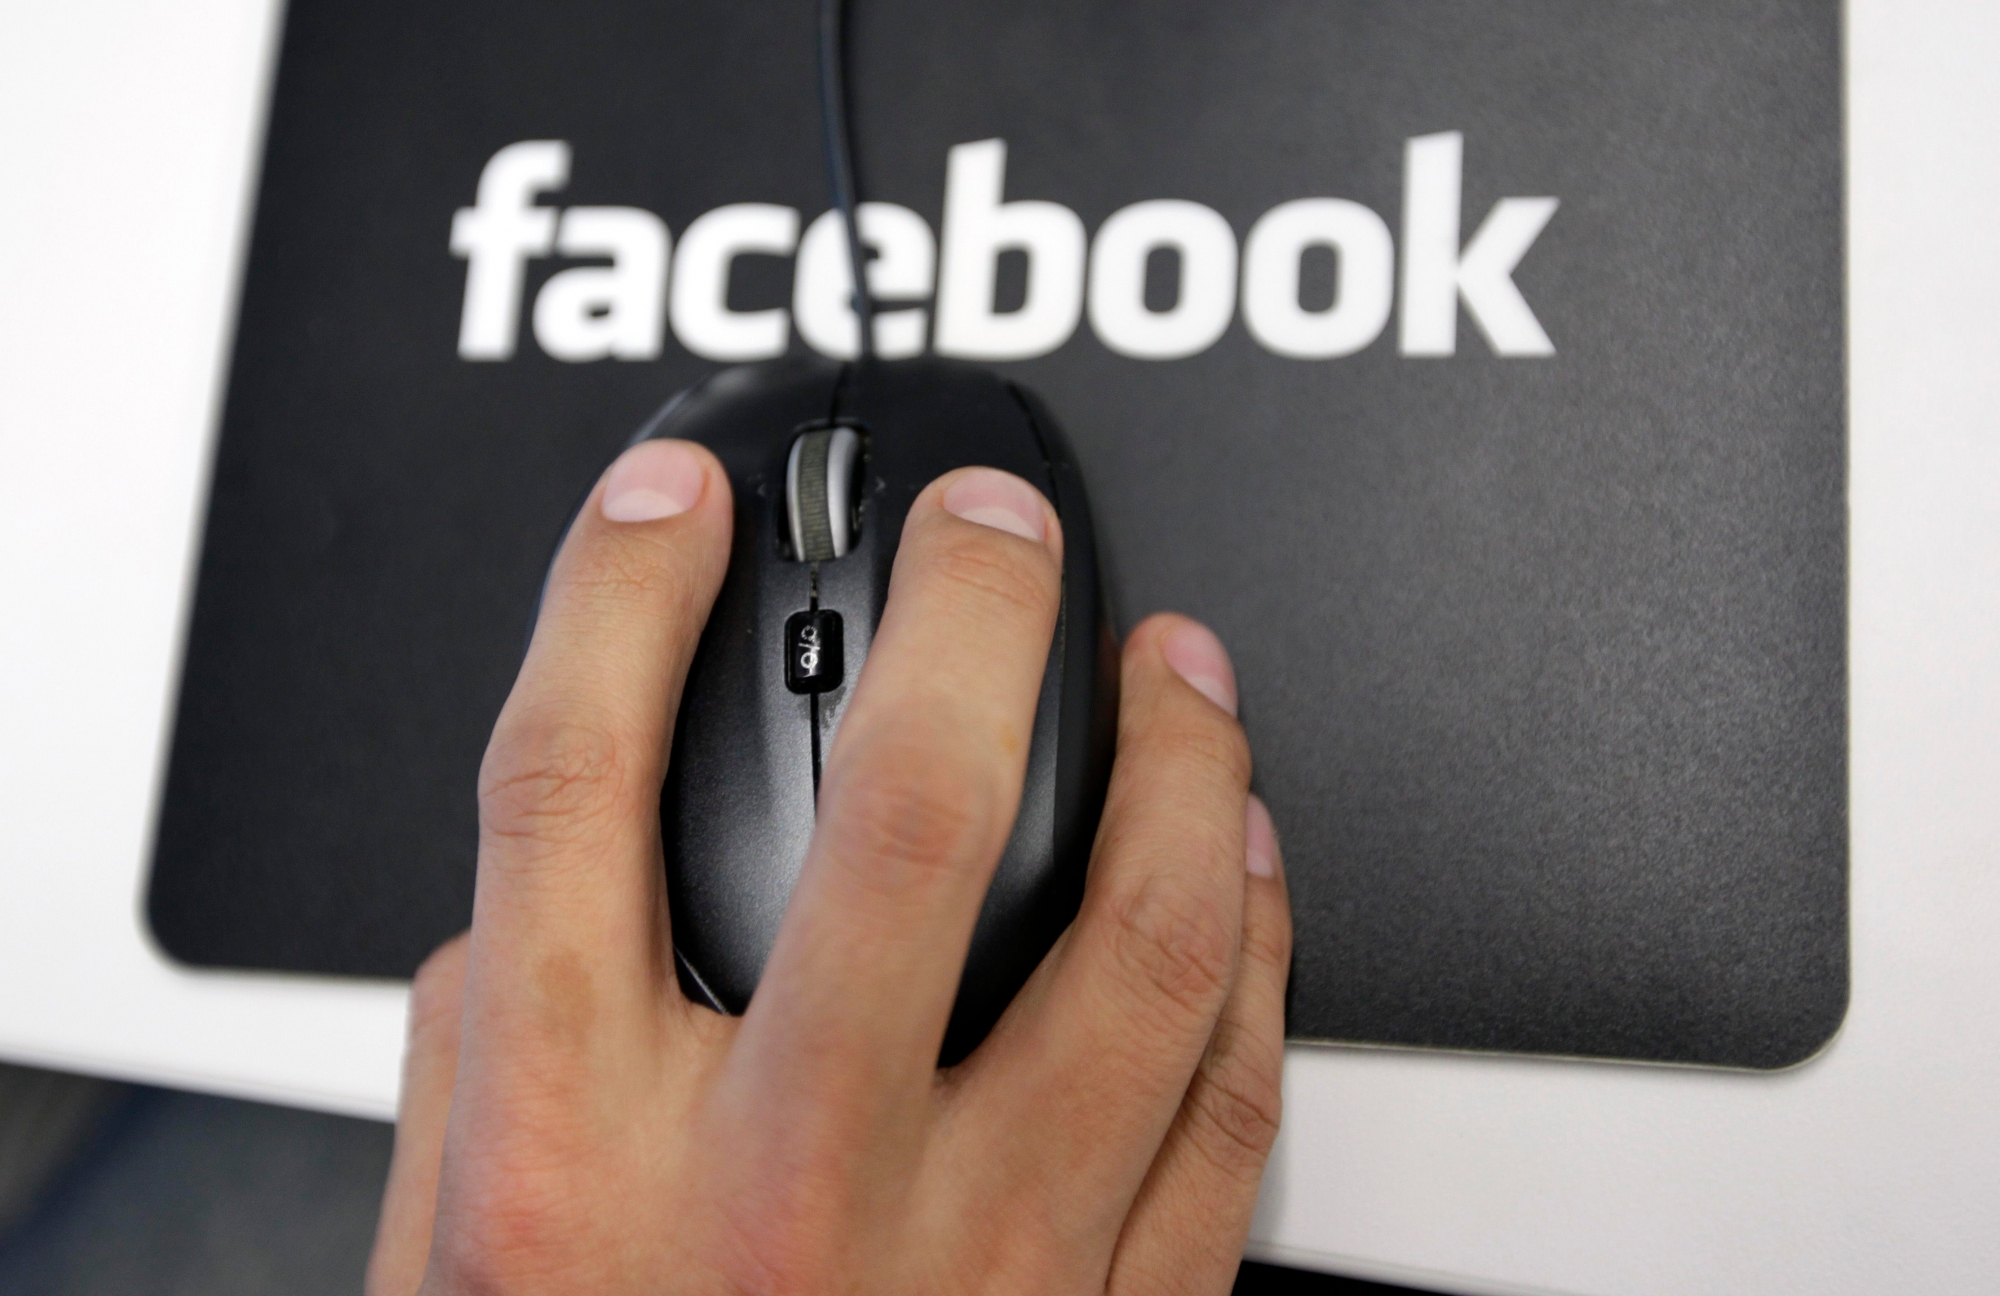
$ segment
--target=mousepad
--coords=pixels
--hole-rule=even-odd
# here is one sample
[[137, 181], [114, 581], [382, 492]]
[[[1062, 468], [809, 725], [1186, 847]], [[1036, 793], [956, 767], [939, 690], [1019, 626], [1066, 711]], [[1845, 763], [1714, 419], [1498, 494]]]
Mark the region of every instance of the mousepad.
[[[1846, 1007], [1845, 447], [1840, 14], [1832, 0], [1514, 0], [1276, 0], [1262, 5], [854, 1], [852, 85], [860, 183], [879, 210], [884, 306], [896, 347], [983, 357], [1039, 391], [1065, 423], [1090, 484], [1117, 619], [1178, 607], [1215, 625], [1234, 652], [1262, 791], [1284, 836], [1298, 934], [1289, 1031], [1313, 1040], [1774, 1068], [1804, 1060], [1833, 1035]], [[574, 502], [633, 431], [673, 392], [732, 359], [845, 345], [818, 137], [812, 4], [292, 1], [282, 40], [146, 909], [162, 948], [194, 965], [400, 978], [470, 916], [477, 765], [510, 683], [551, 546]]]

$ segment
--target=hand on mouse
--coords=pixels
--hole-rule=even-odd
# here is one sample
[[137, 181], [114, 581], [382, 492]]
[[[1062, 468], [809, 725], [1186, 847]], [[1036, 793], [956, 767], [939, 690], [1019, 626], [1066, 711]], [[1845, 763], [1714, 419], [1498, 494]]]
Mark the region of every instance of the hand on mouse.
[[481, 771], [478, 882], [472, 930], [432, 956], [414, 986], [400, 1125], [367, 1287], [372, 1296], [456, 1293], [1224, 1293], [1231, 1287], [1278, 1118], [1290, 925], [1275, 839], [1263, 805], [1247, 792], [1250, 766], [1229, 658], [1208, 630], [1176, 615], [1148, 618], [1125, 643], [1116, 763], [1080, 913], [985, 1042], [956, 1068], [934, 1066], [976, 913], [1013, 819], [1059, 594], [1062, 537], [1055, 513], [1028, 483], [991, 469], [962, 469], [932, 483], [909, 513], [886, 609], [825, 768], [812, 847], [757, 993], [740, 1020], [690, 1004], [678, 986], [668, 932], [658, 802], [680, 688], [728, 559], [731, 502], [726, 474], [705, 449], [655, 440], [631, 449], [605, 474], [563, 545], [526, 663], [498, 722]]

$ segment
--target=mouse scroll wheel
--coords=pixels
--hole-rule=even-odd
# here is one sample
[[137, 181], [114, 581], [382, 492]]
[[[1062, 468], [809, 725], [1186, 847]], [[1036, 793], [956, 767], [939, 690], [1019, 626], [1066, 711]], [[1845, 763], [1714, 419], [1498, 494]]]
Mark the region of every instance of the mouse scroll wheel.
[[847, 554], [855, 541], [857, 491], [861, 446], [860, 435], [852, 428], [840, 427], [803, 432], [793, 443], [786, 472], [786, 498], [793, 555], [802, 562], [826, 562]]

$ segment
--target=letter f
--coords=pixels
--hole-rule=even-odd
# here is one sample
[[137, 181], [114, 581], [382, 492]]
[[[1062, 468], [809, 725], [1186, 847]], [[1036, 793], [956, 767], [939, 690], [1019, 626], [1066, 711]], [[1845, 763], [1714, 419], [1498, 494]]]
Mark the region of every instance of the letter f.
[[468, 360], [503, 360], [512, 356], [517, 340], [525, 258], [549, 254], [556, 230], [556, 211], [530, 205], [535, 195], [567, 184], [571, 152], [565, 140], [539, 140], [516, 142], [497, 151], [482, 169], [474, 207], [457, 209], [453, 218], [450, 244], [453, 255], [469, 259], [457, 354]]

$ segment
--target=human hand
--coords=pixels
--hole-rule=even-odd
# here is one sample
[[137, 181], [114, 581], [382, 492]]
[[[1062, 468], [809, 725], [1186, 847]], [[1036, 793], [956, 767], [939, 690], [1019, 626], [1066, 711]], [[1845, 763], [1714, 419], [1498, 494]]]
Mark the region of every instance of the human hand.
[[728, 559], [730, 485], [713, 456], [688, 442], [652, 441], [625, 452], [586, 502], [556, 562], [531, 648], [481, 769], [478, 881], [472, 930], [437, 952], [416, 978], [397, 1141], [367, 1286], [371, 1296], [459, 1293], [1226, 1293], [1233, 1280], [1278, 1117], [1290, 924], [1271, 821], [1253, 796], [1231, 665], [1212, 633], [1183, 617], [1157, 615], [1134, 629], [1123, 651], [1117, 758], [1080, 913], [983, 1044], [956, 1068], [935, 1067], [974, 920], [1013, 821], [1060, 589], [1062, 535], [1054, 512], [1026, 482], [987, 468], [955, 471], [928, 487], [909, 512], [886, 610], [826, 764], [812, 846], [757, 992], [740, 1020], [689, 1003], [675, 978], [661, 855], [659, 801], [679, 691]]

